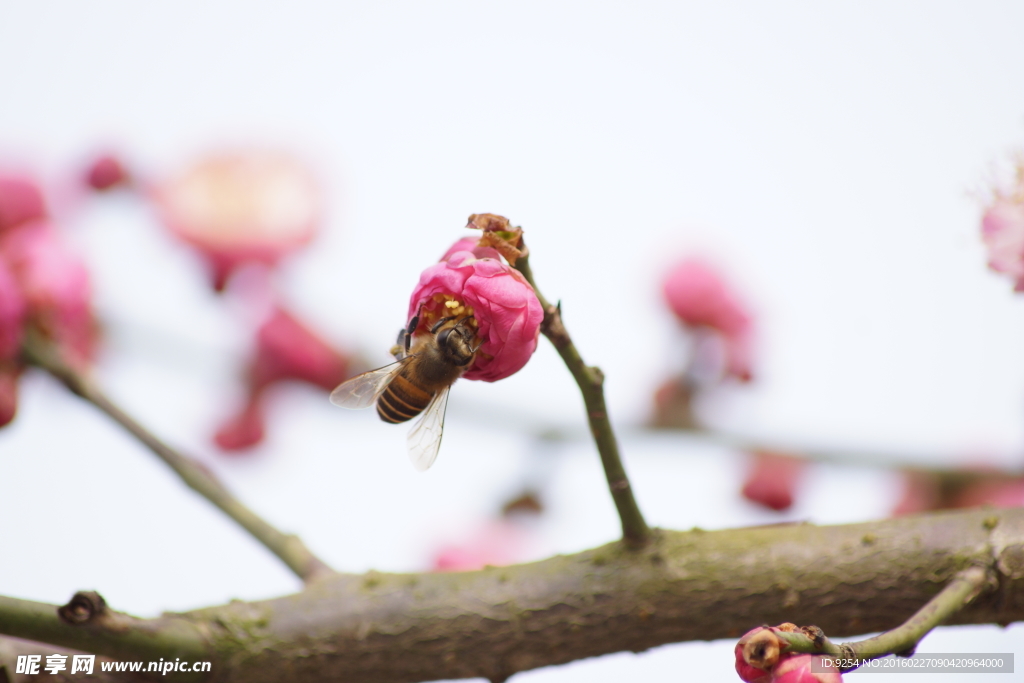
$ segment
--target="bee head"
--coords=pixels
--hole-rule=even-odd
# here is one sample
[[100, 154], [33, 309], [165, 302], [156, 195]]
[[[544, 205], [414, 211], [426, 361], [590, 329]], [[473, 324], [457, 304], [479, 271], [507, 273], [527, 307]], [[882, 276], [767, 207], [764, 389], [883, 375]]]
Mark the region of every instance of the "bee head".
[[451, 325], [451, 319], [440, 321], [442, 329], [436, 332], [436, 341], [442, 351], [455, 365], [462, 366], [468, 365], [473, 359], [478, 346], [474, 346], [475, 334], [467, 323], [472, 319], [467, 315]]

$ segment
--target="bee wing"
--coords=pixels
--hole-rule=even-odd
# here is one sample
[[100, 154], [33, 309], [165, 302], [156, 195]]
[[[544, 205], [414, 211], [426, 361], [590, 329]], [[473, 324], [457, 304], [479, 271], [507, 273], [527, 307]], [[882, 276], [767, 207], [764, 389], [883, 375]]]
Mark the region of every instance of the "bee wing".
[[375, 370], [363, 373], [346, 381], [333, 390], [330, 396], [331, 403], [340, 407], [351, 409], [363, 409], [373, 405], [392, 380], [412, 357], [408, 356], [399, 361]]
[[450, 386], [446, 386], [436, 394], [424, 411], [421, 417], [410, 431], [407, 439], [410, 458], [415, 468], [420, 471], [425, 471], [432, 465], [438, 454], [441, 443], [446, 409]]

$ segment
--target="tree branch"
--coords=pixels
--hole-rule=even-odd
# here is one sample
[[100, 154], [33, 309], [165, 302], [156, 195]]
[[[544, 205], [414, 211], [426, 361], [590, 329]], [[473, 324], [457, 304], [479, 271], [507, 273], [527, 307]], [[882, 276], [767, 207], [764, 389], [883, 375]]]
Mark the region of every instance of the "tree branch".
[[830, 641], [818, 627], [810, 627], [799, 632], [776, 632], [776, 636], [787, 643], [789, 651], [797, 652], [827, 654], [844, 662], [857, 661], [856, 666], [839, 666], [842, 672], [852, 670], [868, 661], [892, 654], [910, 656], [918, 644], [928, 633], [967, 605], [986, 588], [994, 588], [995, 584], [987, 569], [975, 565], [958, 573], [938, 594], [906, 621], [896, 628], [871, 638], [855, 642], [836, 644]]
[[[846, 636], [898, 627], [966, 569], [979, 567], [992, 575], [997, 587], [954, 614], [949, 623], [1008, 623], [1024, 619], [1024, 510], [946, 512], [861, 524], [821, 527], [801, 524], [718, 531], [655, 531], [645, 548], [629, 550], [621, 541], [588, 551], [529, 564], [464, 573], [336, 575], [311, 584], [301, 593], [261, 602], [240, 602], [142, 621], [119, 633], [105, 633], [90, 645], [96, 653], [122, 656], [134, 650], [139, 628], [159, 638], [164, 628], [183, 628], [182, 619], [203, 636], [207, 653], [191, 658], [212, 660], [215, 680], [233, 682], [371, 680], [382, 683], [473, 677], [501, 680], [519, 671], [625, 650], [639, 651], [671, 642], [738, 637], [754, 623], [816, 623], [829, 633]], [[55, 612], [56, 606], [30, 603], [30, 609], [7, 600], [0, 603], [0, 634], [46, 639], [58, 645], [82, 648], [81, 636], [49, 619], [47, 630], [28, 630], [25, 619], [10, 619], [6, 611]]]
[[[585, 364], [562, 322], [559, 306], [552, 305], [541, 293], [533, 276], [527, 255], [516, 260], [514, 267], [520, 271], [533, 288], [544, 311], [541, 331], [550, 340], [572, 374], [582, 393], [592, 436], [599, 452], [609, 488], [621, 521], [623, 537], [630, 546], [641, 546], [649, 539], [650, 532], [636, 501], [619, 453], [618, 445], [609, 418], [603, 392], [604, 375], [599, 368]], [[525, 242], [520, 246], [525, 253]]]
[[21, 351], [26, 361], [49, 372], [75, 394], [96, 406], [146, 446], [176, 473], [185, 484], [212, 503], [240, 525], [281, 560], [305, 582], [333, 573], [332, 569], [312, 553], [297, 536], [283, 533], [272, 526], [243, 504], [229, 492], [210, 470], [197, 461], [178, 452], [146, 429], [108, 398], [85, 374], [66, 363], [55, 346], [37, 334], [27, 334]]

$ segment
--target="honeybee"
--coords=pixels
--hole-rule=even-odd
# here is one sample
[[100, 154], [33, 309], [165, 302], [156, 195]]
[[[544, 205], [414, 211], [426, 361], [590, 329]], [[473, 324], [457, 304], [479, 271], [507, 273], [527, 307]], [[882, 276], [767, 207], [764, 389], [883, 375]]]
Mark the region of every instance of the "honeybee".
[[332, 403], [343, 408], [360, 409], [376, 404], [378, 415], [386, 422], [401, 423], [423, 414], [410, 431], [407, 439], [410, 457], [417, 470], [426, 471], [436, 459], [441, 443], [447, 400], [451, 386], [471, 364], [480, 346], [470, 322], [471, 316], [441, 318], [431, 327], [429, 336], [423, 336], [412, 343], [412, 335], [420, 322], [417, 314], [407, 329], [399, 332], [399, 340], [393, 350], [398, 362], [356, 376], [335, 388], [330, 397]]

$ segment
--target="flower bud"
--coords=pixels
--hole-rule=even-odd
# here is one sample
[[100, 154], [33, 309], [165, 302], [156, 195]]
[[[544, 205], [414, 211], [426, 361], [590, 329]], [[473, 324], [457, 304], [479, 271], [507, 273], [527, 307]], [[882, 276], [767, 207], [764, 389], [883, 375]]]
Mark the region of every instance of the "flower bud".
[[251, 372], [252, 386], [262, 388], [273, 382], [283, 380], [299, 380], [331, 391], [346, 378], [349, 361], [347, 357], [335, 349], [284, 309], [277, 307], [257, 331], [257, 353]]
[[780, 648], [780, 642], [769, 627], [759, 627], [749, 631], [742, 637], [734, 648], [735, 666], [737, 673], [745, 683], [769, 683], [771, 679], [770, 669], [778, 660]]
[[265, 427], [261, 404], [261, 394], [251, 395], [240, 413], [226, 421], [216, 432], [214, 436], [214, 443], [223, 450], [230, 452], [239, 451], [251, 448], [261, 442], [265, 434]]
[[791, 623], [784, 623], [777, 626], [755, 628], [745, 634], [734, 648], [736, 670], [742, 680], [748, 683], [841, 683], [842, 679], [838, 670], [829, 662], [819, 663], [820, 672], [811, 670], [817, 656], [786, 651], [788, 643], [776, 634], [784, 632], [794, 633], [801, 632], [810, 635], [821, 632], [816, 626], [802, 629]]
[[747, 382], [752, 376], [751, 344], [753, 327], [752, 319], [747, 310], [717, 271], [709, 264], [698, 258], [688, 258], [678, 263], [669, 273], [663, 285], [664, 296], [670, 308], [683, 323], [692, 328], [714, 330], [722, 339], [725, 358], [725, 374]]
[[221, 292], [231, 273], [242, 264], [253, 262], [274, 266], [283, 256], [312, 240], [320, 220], [321, 204], [319, 192], [309, 172], [297, 162], [285, 155], [250, 151], [208, 157], [166, 183], [158, 190], [156, 198], [165, 224], [184, 241], [194, 246], [204, 254], [212, 266], [214, 287]]
[[0, 233], [28, 222], [44, 218], [46, 214], [42, 193], [35, 183], [24, 177], [2, 175], [0, 179]]
[[743, 496], [750, 501], [777, 511], [782, 511], [792, 507], [796, 487], [805, 464], [801, 459], [788, 455], [766, 451], [755, 451], [752, 466], [742, 489]]
[[119, 159], [111, 155], [104, 155], [95, 160], [86, 171], [85, 181], [88, 186], [97, 191], [104, 191], [129, 183], [129, 176]]
[[214, 434], [214, 442], [224, 451], [235, 451], [247, 449], [261, 442], [265, 434], [265, 422], [262, 405], [265, 390], [272, 384], [282, 381], [299, 381], [330, 390], [347, 378], [350, 362], [348, 357], [336, 350], [310, 329], [278, 305], [260, 326], [256, 335], [256, 354], [248, 369], [248, 397], [241, 412], [227, 420]]
[[471, 316], [481, 345], [472, 364], [462, 376], [468, 379], [492, 382], [512, 375], [524, 366], [536, 348], [543, 311], [533, 289], [520, 273], [489, 253], [488, 247], [465, 250], [455, 250], [466, 241], [462, 240], [445, 254], [445, 260], [425, 269], [410, 299], [408, 321], [419, 314], [418, 334], [426, 333], [439, 318], [453, 316]]
[[814, 671], [812, 667], [815, 659], [822, 659], [820, 655], [802, 654], [793, 653], [782, 657], [772, 672], [772, 683], [842, 683], [842, 677], [839, 670], [829, 664], [823, 667], [823, 671]]

